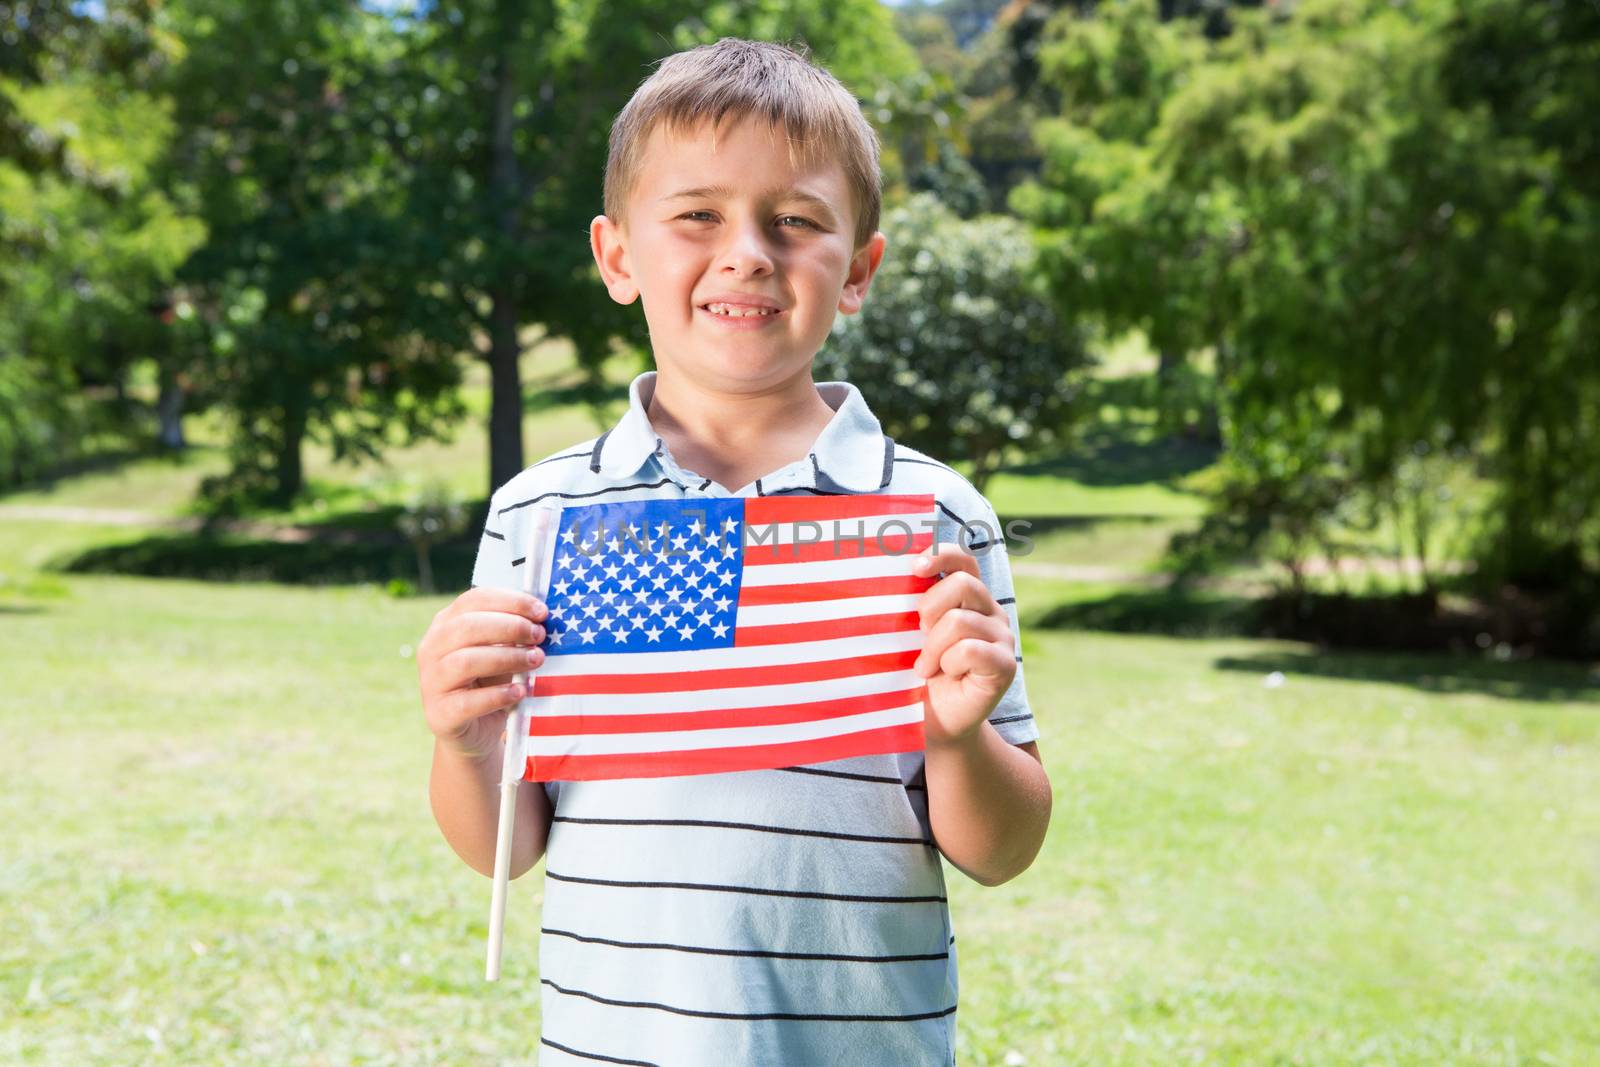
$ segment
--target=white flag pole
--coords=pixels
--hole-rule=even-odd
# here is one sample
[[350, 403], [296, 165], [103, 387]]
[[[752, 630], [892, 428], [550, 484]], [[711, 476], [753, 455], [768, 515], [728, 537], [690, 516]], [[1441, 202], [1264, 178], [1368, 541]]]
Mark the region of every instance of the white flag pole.
[[[518, 788], [526, 769], [525, 739], [528, 731], [526, 696], [507, 712], [499, 815], [487, 949], [485, 980], [495, 981], [499, 979], [504, 919]], [[547, 557], [553, 530], [558, 527], [559, 509], [535, 508], [530, 520], [521, 591], [543, 598], [546, 591]], [[524, 671], [515, 676], [515, 681], [531, 689], [532, 675]]]

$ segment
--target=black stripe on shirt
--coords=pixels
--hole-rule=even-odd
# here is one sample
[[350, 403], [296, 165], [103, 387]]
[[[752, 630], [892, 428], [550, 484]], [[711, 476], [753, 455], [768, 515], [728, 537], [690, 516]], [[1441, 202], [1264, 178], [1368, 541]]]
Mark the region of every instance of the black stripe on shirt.
[[583, 457], [591, 455], [591, 450], [586, 449], [579, 451], [548, 457], [531, 465], [536, 467], [561, 460]]
[[696, 890], [807, 899], [832, 900], [847, 902], [872, 903], [947, 903], [945, 895], [927, 896], [882, 896], [858, 894], [837, 894], [814, 891], [699, 883], [611, 880], [565, 875], [546, 869], [546, 877], [567, 882], [625, 888], [651, 888]]
[[581, 1051], [555, 1042], [541, 1035], [540, 1043], [577, 1057], [632, 1067], [661, 1067], [657, 1064], [649, 1061], [624, 1059], [607, 1056], [601, 1054]]
[[541, 978], [541, 984], [547, 985], [565, 995], [580, 997], [611, 1006], [655, 1009], [685, 1016], [734, 1020], [781, 1020], [804, 1021], [873, 1022], [906, 1022], [944, 1017], [957, 1011], [955, 1005], [936, 1011], [902, 1015], [856, 1015], [776, 1012], [764, 1013], [741, 1013], [719, 1012], [682, 1008], [659, 1003], [627, 1001], [603, 997], [586, 991], [566, 988], [547, 978]]
[[967, 525], [967, 521], [947, 507], [941, 502], [936, 501], [936, 506], [958, 524], [959, 526], [964, 527]]
[[1007, 723], [1025, 720], [1033, 718], [1032, 714], [1023, 714], [1014, 716], [986, 720], [992, 725]]
[[812, 837], [880, 843], [933, 845], [933, 842], [917, 837], [902, 837], [871, 835], [724, 821], [679, 819], [671, 820], [590, 818], [583, 817], [554, 816], [551, 821], [596, 825], [661, 826], [692, 826], [725, 828]]
[[777, 769], [787, 772], [809, 774], [899, 785], [903, 784], [902, 780], [896, 777], [864, 774], [797, 766]]
[[885, 963], [927, 961], [948, 958], [948, 951], [936, 953], [876, 956], [829, 953], [808, 953], [753, 949], [731, 949], [661, 943], [631, 942], [578, 934], [573, 932], [541, 927], [541, 934], [565, 937], [581, 942], [625, 948], [662, 950], [726, 956], [870, 963]]
[[620, 486], [611, 486], [587, 492], [571, 493], [552, 491], [499, 509], [499, 515], [531, 505], [551, 497], [559, 497], [565, 499], [579, 499], [638, 489], [653, 489], [671, 483], [671, 479], [663, 478], [653, 483], [637, 483]]
[[960, 476], [958, 471], [946, 464], [928, 459], [897, 455], [893, 458], [895, 463], [906, 463], [932, 466]]
[[605, 441], [612, 429], [608, 429], [597, 438], [594, 445], [591, 456], [590, 468], [591, 472], [598, 473], [600, 468], [602, 449]]
[[884, 434], [884, 441], [885, 447], [881, 479], [878, 487], [880, 490], [888, 486], [892, 480], [895, 446], [893, 439]]
[[1015, 604], [1016, 600], [1015, 596], [1007, 596], [1009, 597], [998, 598], [996, 602], [1001, 605], [1010, 604]]
[[483, 535], [497, 540], [503, 541], [507, 540], [504, 535], [492, 530], [486, 529], [483, 531]]

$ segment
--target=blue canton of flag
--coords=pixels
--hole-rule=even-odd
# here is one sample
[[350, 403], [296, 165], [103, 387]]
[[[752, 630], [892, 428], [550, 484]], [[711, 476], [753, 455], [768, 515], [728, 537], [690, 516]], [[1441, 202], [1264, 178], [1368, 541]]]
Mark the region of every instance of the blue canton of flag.
[[731, 499], [694, 501], [650, 500], [562, 508], [548, 591], [547, 654], [684, 650], [732, 647], [741, 576], [743, 500]]

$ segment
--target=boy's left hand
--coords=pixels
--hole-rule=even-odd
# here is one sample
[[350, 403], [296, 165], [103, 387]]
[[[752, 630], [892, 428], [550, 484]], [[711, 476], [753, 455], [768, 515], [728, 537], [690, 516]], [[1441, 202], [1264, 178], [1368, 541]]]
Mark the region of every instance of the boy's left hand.
[[930, 746], [962, 742], [975, 736], [1016, 675], [1015, 643], [1008, 616], [981, 580], [976, 558], [955, 545], [937, 545], [937, 555], [925, 552], [913, 564], [914, 575], [923, 576], [946, 574], [922, 594], [919, 609], [925, 645], [913, 668], [926, 680], [925, 737]]

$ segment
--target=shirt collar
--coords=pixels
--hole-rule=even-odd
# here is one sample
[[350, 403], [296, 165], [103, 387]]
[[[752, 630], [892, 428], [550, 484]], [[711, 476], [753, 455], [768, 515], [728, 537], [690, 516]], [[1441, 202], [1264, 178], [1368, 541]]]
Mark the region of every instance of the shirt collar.
[[[835, 413], [816, 439], [808, 458], [810, 471], [805, 483], [814, 488], [836, 487], [849, 492], [872, 492], [887, 486], [892, 469], [893, 445], [858, 389], [846, 381], [817, 382], [818, 392]], [[590, 471], [621, 481], [635, 475], [657, 451], [666, 448], [645, 414], [655, 387], [656, 371], [640, 373], [630, 384], [628, 409], [617, 423], [595, 440], [590, 459]]]

